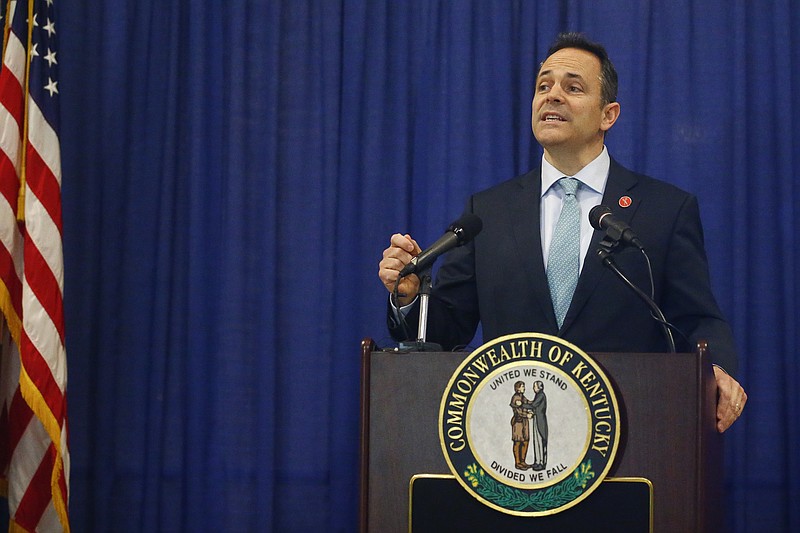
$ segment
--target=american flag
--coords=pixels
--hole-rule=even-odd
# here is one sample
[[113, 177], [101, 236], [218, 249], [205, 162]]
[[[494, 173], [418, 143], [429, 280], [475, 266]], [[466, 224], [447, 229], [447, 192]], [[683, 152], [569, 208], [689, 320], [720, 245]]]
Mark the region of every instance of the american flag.
[[5, 8], [5, 35], [0, 73], [0, 296], [2, 347], [0, 362], [0, 468], [3, 476], [1, 488], [8, 498], [11, 531], [68, 531], [69, 462], [66, 395], [67, 375], [63, 309], [63, 273], [59, 123], [58, 62], [53, 0], [10, 0]]

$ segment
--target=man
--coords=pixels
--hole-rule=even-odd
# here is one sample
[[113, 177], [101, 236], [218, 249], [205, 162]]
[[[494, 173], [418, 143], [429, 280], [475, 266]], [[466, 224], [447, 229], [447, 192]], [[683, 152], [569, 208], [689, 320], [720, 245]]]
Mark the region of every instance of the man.
[[547, 464], [548, 427], [546, 411], [547, 409], [547, 401], [542, 381], [538, 380], [533, 384], [534, 397], [529, 407], [533, 416], [532, 420], [532, 424], [534, 460], [532, 467], [534, 471], [544, 470]]
[[[601, 203], [612, 208], [615, 217], [628, 223], [640, 236], [652, 264], [655, 300], [669, 322], [688, 338], [678, 348], [684, 351], [694, 350], [697, 340], [708, 340], [718, 387], [717, 428], [722, 433], [738, 418], [748, 396], [732, 375], [737, 363], [732, 334], [711, 292], [697, 198], [669, 184], [627, 170], [610, 158], [604, 143], [605, 134], [619, 118], [620, 104], [616, 102], [617, 74], [603, 47], [578, 34], [560, 34], [538, 72], [532, 106], [532, 131], [544, 150], [541, 165], [528, 173], [471, 196], [465, 210], [482, 218], [483, 230], [472, 242], [449, 253], [442, 265], [429, 302], [428, 339], [449, 349], [469, 343], [480, 320], [486, 340], [515, 332], [535, 331], [559, 336], [590, 352], [667, 352], [662, 330], [642, 301], [593, 256], [602, 235], [590, 227], [587, 216], [592, 207]], [[580, 236], [571, 244], [579, 247], [579, 276], [564, 297], [563, 286], [548, 282], [548, 275], [561, 271], [547, 262], [561, 257], [563, 239], [556, 239], [561, 212], [580, 210], [580, 226], [571, 232]], [[402, 325], [417, 325], [419, 278], [413, 274], [399, 281], [397, 307], [390, 302], [389, 325], [395, 339], [414, 337]], [[410, 235], [394, 234], [379, 264], [379, 277], [391, 293], [400, 270], [422, 251]], [[615, 262], [635, 284], [647, 291], [651, 282], [641, 253], [631, 247], [615, 254]], [[559, 250], [550, 257], [551, 248]]]
[[523, 381], [517, 381], [514, 385], [515, 392], [512, 396], [510, 403], [513, 413], [510, 423], [512, 430], [513, 453], [515, 462], [515, 468], [519, 470], [526, 470], [531, 468], [531, 465], [526, 463], [526, 458], [529, 445], [530, 431], [530, 420], [533, 415], [531, 411], [524, 406], [529, 405], [529, 400], [524, 396], [525, 389], [525, 385]]

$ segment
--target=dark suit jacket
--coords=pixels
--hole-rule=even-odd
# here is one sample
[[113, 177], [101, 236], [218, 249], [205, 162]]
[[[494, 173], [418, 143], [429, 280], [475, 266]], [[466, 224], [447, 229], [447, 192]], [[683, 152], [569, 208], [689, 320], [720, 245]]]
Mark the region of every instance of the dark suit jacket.
[[[561, 329], [557, 327], [543, 262], [540, 232], [541, 169], [537, 169], [471, 196], [465, 209], [483, 219], [483, 229], [473, 242], [447, 253], [437, 274], [429, 303], [427, 340], [441, 344], [447, 350], [469, 344], [480, 320], [486, 341], [509, 333], [536, 332], [556, 335], [589, 352], [668, 352], [662, 329], [651, 316], [647, 305], [597, 259], [596, 251], [603, 234], [595, 230], [570, 308]], [[679, 351], [694, 351], [697, 340], [708, 340], [712, 360], [732, 374], [736, 369], [736, 355], [732, 333], [712, 294], [697, 199], [674, 186], [625, 169], [612, 159], [603, 204], [611, 208], [615, 217], [627, 222], [640, 238], [651, 261], [655, 290], [655, 299], [669, 322], [678, 327], [689, 339], [675, 338]], [[644, 256], [636, 249], [628, 248], [614, 254], [617, 264], [630, 280], [648, 294], [650, 285]], [[407, 316], [408, 332], [404, 332], [389, 313], [389, 327], [396, 340], [415, 339], [419, 313], [417, 308]], [[629, 207], [621, 208], [618, 201], [625, 195], [633, 201]]]

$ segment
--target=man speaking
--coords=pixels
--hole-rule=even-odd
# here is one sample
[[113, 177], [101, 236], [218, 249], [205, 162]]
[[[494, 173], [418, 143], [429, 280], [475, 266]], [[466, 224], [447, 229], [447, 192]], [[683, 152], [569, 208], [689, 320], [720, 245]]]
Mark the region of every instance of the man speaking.
[[[523, 175], [471, 196], [465, 210], [482, 220], [482, 231], [471, 241], [447, 254], [440, 269], [428, 303], [427, 338], [449, 349], [466, 345], [473, 337], [480, 321], [486, 340], [517, 332], [539, 332], [558, 336], [590, 352], [668, 352], [663, 325], [655, 320], [646, 304], [594, 256], [604, 234], [592, 228], [587, 214], [597, 205], [609, 206], [615, 218], [634, 228], [646, 252], [652, 271], [652, 298], [676, 332], [680, 351], [694, 351], [698, 339], [708, 341], [718, 387], [717, 428], [722, 433], [738, 418], [748, 397], [734, 377], [737, 361], [732, 333], [712, 294], [697, 198], [674, 186], [625, 169], [610, 157], [603, 139], [620, 115], [616, 72], [604, 48], [579, 34], [560, 34], [538, 71], [532, 104], [532, 131], [545, 151], [540, 166]], [[389, 326], [394, 339], [404, 340], [414, 333], [417, 322], [420, 279], [414, 274], [399, 279], [397, 302], [390, 301]], [[379, 277], [389, 291], [394, 291], [401, 271], [422, 251], [412, 236], [394, 233], [379, 265]], [[615, 254], [615, 263], [637, 287], [650, 291], [651, 284], [647, 261], [636, 247], [628, 247]]]

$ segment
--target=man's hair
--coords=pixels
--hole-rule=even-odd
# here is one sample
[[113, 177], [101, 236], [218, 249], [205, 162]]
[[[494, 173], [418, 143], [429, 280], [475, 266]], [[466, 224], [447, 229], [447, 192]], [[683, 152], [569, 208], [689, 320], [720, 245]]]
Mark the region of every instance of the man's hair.
[[560, 33], [547, 52], [547, 57], [562, 49], [569, 48], [577, 48], [588, 52], [596, 56], [599, 60], [601, 64], [601, 97], [604, 105], [609, 103], [616, 102], [618, 87], [618, 78], [616, 70], [607, 53], [603, 45], [589, 40], [584, 34], [576, 32], [568, 32], [566, 33]]
[[514, 389], [516, 392], [520, 388], [525, 385], [523, 381], [517, 381], [514, 385]]

